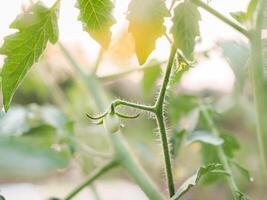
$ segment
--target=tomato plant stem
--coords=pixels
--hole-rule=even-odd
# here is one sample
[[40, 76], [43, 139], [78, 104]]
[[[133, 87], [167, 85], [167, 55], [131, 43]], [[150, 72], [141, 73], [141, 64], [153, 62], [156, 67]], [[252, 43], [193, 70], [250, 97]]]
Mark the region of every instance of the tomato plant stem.
[[172, 45], [171, 49], [167, 66], [163, 81], [158, 97], [156, 102], [155, 106], [158, 111], [156, 112], [161, 113], [162, 113], [163, 105], [164, 107], [164, 102], [166, 95], [170, 78], [173, 64], [177, 49], [175, 46], [176, 45]]
[[256, 18], [252, 32], [252, 36], [250, 41], [251, 45], [251, 63], [249, 67], [250, 76], [251, 80], [255, 104], [257, 116], [257, 125], [256, 123], [257, 129], [258, 141], [261, 155], [264, 175], [267, 177], [267, 124], [266, 126], [267, 118], [267, 106], [266, 108], [267, 97], [266, 90], [267, 82], [264, 76], [263, 51], [262, 53], [263, 46], [262, 43], [262, 35], [264, 12], [267, 6], [267, 0], [260, 0], [258, 6], [259, 10], [258, 10]]
[[[235, 181], [232, 170], [229, 164], [229, 162], [227, 158], [221, 145], [217, 147], [217, 149], [219, 158], [223, 165], [225, 170], [229, 175], [227, 178], [229, 185], [229, 186], [234, 197], [234, 199], [237, 199], [237, 195], [239, 190]], [[205, 106], [203, 102], [202, 104], [202, 101], [199, 101], [199, 105], [200, 109], [203, 114], [204, 117], [207, 122], [210, 129], [213, 134], [219, 137], [220, 137], [220, 135], [219, 131], [216, 126], [211, 116]]]
[[156, 118], [160, 134], [162, 145], [162, 146], [164, 157], [166, 174], [167, 178], [169, 194], [170, 197], [174, 196], [175, 190], [173, 178], [171, 161], [169, 149], [168, 139], [167, 134], [165, 122], [166, 122], [164, 115], [164, 103], [167, 91], [170, 78], [173, 64], [175, 57], [177, 49], [174, 44], [172, 45], [166, 70], [159, 94], [159, 95], [155, 104], [155, 106]]
[[69, 200], [73, 198], [75, 196], [83, 189], [89, 185], [98, 178], [104, 174], [108, 171], [119, 165], [118, 161], [116, 160], [112, 160], [108, 162], [107, 163], [97, 170], [86, 180], [80, 185], [77, 187], [64, 198], [64, 200]]
[[[158, 200], [162, 200], [164, 199], [162, 195], [140, 165], [135, 157], [132, 153], [126, 141], [120, 132], [111, 135], [111, 140], [114, 147], [117, 159], [120, 165], [124, 167], [132, 178], [134, 179], [141, 189], [142, 189], [149, 199]], [[81, 68], [81, 67], [66, 48], [61, 43], [61, 48], [62, 52], [65, 57], [70, 63], [80, 77], [82, 81], [88, 89], [95, 101], [97, 108], [100, 112], [104, 112], [108, 103], [98, 79], [95, 74], [90, 75], [86, 75]]]
[[200, 0], [191, 0], [195, 5], [199, 6], [205, 10], [218, 18], [222, 21], [229, 25], [236, 30], [241, 33], [248, 38], [250, 38], [250, 33], [243, 27], [229, 19], [220, 13], [216, 10], [209, 6], [205, 3]]

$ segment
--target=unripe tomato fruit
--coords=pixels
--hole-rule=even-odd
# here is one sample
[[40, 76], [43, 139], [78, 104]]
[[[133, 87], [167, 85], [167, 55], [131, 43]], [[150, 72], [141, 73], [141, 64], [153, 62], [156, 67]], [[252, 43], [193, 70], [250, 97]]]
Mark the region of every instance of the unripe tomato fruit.
[[112, 133], [113, 133], [117, 132], [120, 128], [120, 121], [119, 117], [115, 114], [110, 113], [106, 115], [103, 120], [104, 128], [105, 128], [107, 132]]

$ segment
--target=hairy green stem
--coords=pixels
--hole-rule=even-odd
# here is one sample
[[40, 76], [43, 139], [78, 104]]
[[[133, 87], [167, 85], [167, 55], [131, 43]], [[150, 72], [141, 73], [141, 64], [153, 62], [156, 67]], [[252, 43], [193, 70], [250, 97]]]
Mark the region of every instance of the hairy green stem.
[[[162, 200], [164, 199], [162, 195], [151, 180], [143, 169], [139, 164], [137, 160], [133, 155], [127, 143], [120, 132], [117, 133], [110, 136], [113, 144], [118, 162], [124, 167], [132, 178], [133, 178], [149, 199], [158, 200]], [[104, 112], [108, 104], [108, 102], [104, 94], [101, 86], [98, 79], [95, 75], [91, 75], [87, 76], [84, 73], [80, 68], [80, 66], [71, 55], [65, 47], [61, 43], [61, 47], [62, 52], [65, 57], [72, 65], [76, 70], [80, 76], [83, 82], [88, 88], [89, 91], [91, 92], [97, 107], [100, 112]]]
[[172, 169], [171, 160], [168, 141], [167, 132], [165, 122], [166, 121], [164, 115], [164, 103], [167, 91], [170, 78], [173, 64], [175, 57], [177, 49], [174, 44], [172, 45], [166, 70], [161, 88], [159, 94], [159, 95], [155, 104], [156, 117], [158, 128], [159, 128], [162, 145], [163, 155], [164, 153], [165, 168], [167, 179], [168, 184], [169, 196], [171, 197], [174, 195], [175, 191]]
[[259, 8], [254, 25], [252, 32], [252, 36], [250, 41], [251, 45], [251, 64], [249, 67], [250, 76], [252, 84], [253, 93], [257, 116], [257, 129], [258, 141], [262, 160], [263, 170], [265, 176], [267, 179], [267, 124], [266, 126], [267, 118], [267, 96], [266, 92], [267, 86], [267, 82], [264, 76], [263, 52], [262, 51], [263, 47], [261, 35], [262, 35], [264, 12], [267, 6], [267, 0], [260, 0], [258, 8]]
[[162, 113], [162, 111], [166, 94], [167, 91], [170, 78], [173, 64], [177, 49], [175, 45], [172, 45], [167, 66], [163, 81], [157, 100], [155, 104], [156, 109], [159, 111], [156, 111]]
[[218, 18], [222, 21], [229, 25], [236, 30], [241, 33], [248, 38], [250, 38], [250, 33], [243, 27], [229, 19], [220, 13], [216, 10], [212, 8], [205, 3], [200, 0], [191, 0], [195, 5], [199, 6], [205, 10]]
[[64, 198], [64, 200], [68, 200], [72, 199], [83, 189], [89, 185], [98, 178], [104, 174], [108, 171], [119, 165], [118, 161], [116, 160], [112, 160], [108, 162], [96, 171], [85, 181], [80, 185], [78, 186]]
[[[227, 178], [229, 185], [230, 188], [234, 197], [234, 199], [237, 199], [238, 192], [239, 190], [235, 181], [232, 170], [230, 166], [226, 155], [225, 154], [223, 149], [222, 146], [218, 146], [217, 149], [219, 158], [223, 165], [225, 170], [229, 175]], [[200, 99], [199, 104], [199, 105], [201, 112], [202, 112], [204, 117], [208, 124], [209, 128], [210, 128], [212, 133], [217, 136], [220, 137], [220, 135], [219, 131], [216, 126], [212, 118], [212, 117], [207, 110], [207, 109]]]

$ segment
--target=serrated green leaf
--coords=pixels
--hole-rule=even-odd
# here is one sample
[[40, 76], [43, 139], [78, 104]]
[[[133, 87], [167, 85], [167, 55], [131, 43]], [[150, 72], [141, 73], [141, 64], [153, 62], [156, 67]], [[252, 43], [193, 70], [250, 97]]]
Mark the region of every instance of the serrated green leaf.
[[26, 74], [34, 63], [37, 62], [41, 55], [45, 49], [48, 42], [49, 41], [54, 44], [57, 41], [58, 37], [57, 14], [58, 10], [58, 2], [50, 9], [46, 7], [39, 2], [32, 6], [24, 13], [17, 16], [17, 17], [10, 26], [10, 28], [16, 29], [19, 31], [15, 33], [6, 37], [5, 37], [3, 46], [0, 49], [0, 54], [3, 54], [7, 56], [5, 59], [3, 68], [1, 73], [2, 79], [2, 86], [3, 100], [5, 111], [7, 111], [11, 100], [14, 93], [17, 88], [22, 81]]
[[114, 6], [112, 2], [109, 0], [77, 0], [77, 4], [76, 5], [77, 7], [80, 11], [79, 19], [83, 24], [84, 30], [88, 32], [98, 43], [100, 43], [103, 48], [107, 48], [109, 45], [111, 38], [111, 33], [110, 29], [113, 24], [115, 23], [115, 19], [112, 15], [112, 11]]
[[187, 136], [185, 142], [187, 145], [191, 144], [195, 142], [200, 142], [213, 145], [216, 146], [222, 145], [224, 141], [223, 140], [223, 139], [211, 133], [204, 131], [194, 131], [194, 132], [188, 135]]
[[157, 39], [165, 33], [165, 28], [163, 24], [165, 17], [169, 16], [169, 12], [165, 5], [164, 1], [160, 0], [132, 0], [129, 5], [127, 18], [129, 21], [129, 32], [133, 35], [135, 42], [135, 51], [140, 64], [144, 64], [147, 58], [155, 47], [155, 43]]
[[211, 164], [207, 166], [203, 166], [198, 169], [196, 173], [187, 179], [181, 186], [174, 195], [175, 196], [172, 196], [170, 200], [177, 200], [179, 199], [194, 186], [196, 186], [199, 182], [202, 177], [210, 173], [212, 173], [217, 170], [223, 171], [222, 170], [222, 165], [220, 164]]
[[179, 48], [188, 59], [192, 59], [195, 45], [195, 41], [196, 37], [200, 35], [199, 26], [199, 22], [201, 18], [200, 14], [196, 6], [189, 1], [185, 1], [185, 2], [178, 4], [176, 8], [174, 10], [174, 15], [172, 19], [173, 23], [171, 30], [175, 44], [176, 44], [177, 48]]

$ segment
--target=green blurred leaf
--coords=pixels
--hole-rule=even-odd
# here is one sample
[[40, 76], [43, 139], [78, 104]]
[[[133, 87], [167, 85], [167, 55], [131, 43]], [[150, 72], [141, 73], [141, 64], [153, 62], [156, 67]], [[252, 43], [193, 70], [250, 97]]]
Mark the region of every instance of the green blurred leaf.
[[111, 34], [110, 27], [115, 23], [115, 19], [112, 15], [113, 3], [109, 0], [77, 0], [77, 4], [76, 5], [80, 12], [79, 20], [83, 23], [84, 30], [88, 32], [96, 41], [100, 43], [103, 48], [107, 48], [109, 45], [111, 38]]
[[196, 142], [200, 142], [213, 145], [216, 146], [222, 145], [224, 141], [223, 140], [223, 139], [217, 136], [212, 133], [204, 131], [194, 131], [194, 132], [188, 135], [187, 136], [185, 140], [186, 145], [192, 144], [192, 143]]
[[246, 65], [248, 61], [250, 51], [249, 50], [248, 45], [242, 42], [228, 41], [227, 42], [223, 42], [219, 43], [219, 45], [222, 49], [223, 50], [223, 54], [229, 65], [232, 69], [235, 75], [237, 83], [241, 90], [244, 86], [247, 74], [247, 70]]
[[[202, 164], [205, 165], [209, 165], [213, 163], [221, 163], [219, 157], [218, 158], [217, 148], [216, 146], [204, 143], [201, 143], [201, 156]], [[215, 174], [210, 174], [206, 176], [203, 179], [202, 183], [208, 185], [217, 181], [222, 177]]]
[[176, 45], [183, 53], [188, 59], [192, 59], [195, 45], [195, 41], [196, 37], [200, 35], [199, 28], [199, 22], [201, 18], [200, 14], [197, 8], [194, 4], [189, 1], [185, 1], [185, 2], [178, 4], [176, 8], [174, 10], [174, 15], [172, 19], [173, 23], [171, 30], [172, 36], [173, 34], [174, 41]]
[[6, 37], [5, 37], [3, 46], [0, 49], [0, 54], [3, 54], [7, 56], [5, 59], [4, 64], [1, 75], [2, 75], [2, 86], [3, 100], [5, 111], [7, 111], [11, 100], [17, 88], [22, 81], [26, 74], [34, 63], [37, 62], [41, 55], [45, 49], [48, 42], [49, 41], [54, 44], [58, 38], [58, 30], [57, 21], [58, 3], [50, 9], [38, 2], [32, 6], [24, 13], [17, 16], [10, 26], [10, 28], [16, 29], [19, 31], [15, 33]]
[[184, 130], [176, 131], [178, 130], [174, 129], [173, 132], [170, 142], [171, 144], [171, 148], [170, 152], [173, 158], [176, 158], [181, 148], [183, 140], [186, 134], [186, 131]]
[[0, 178], [13, 178], [20, 179], [45, 177], [57, 171], [55, 170], [66, 168], [69, 162], [69, 158], [65, 151], [56, 151], [49, 147], [41, 146], [25, 140], [21, 140], [21, 138], [17, 137], [0, 137]]
[[157, 79], [160, 77], [161, 73], [160, 63], [156, 60], [152, 60], [148, 65], [153, 67], [146, 68], [144, 71], [142, 83], [143, 87], [144, 94], [147, 98], [151, 93], [152, 95], [153, 90], [155, 87]]
[[240, 11], [238, 12], [231, 12], [230, 15], [237, 21], [242, 24], [243, 23], [247, 21], [247, 13]]
[[246, 25], [249, 21], [249, 23], [253, 20], [253, 16], [255, 12], [256, 8], [258, 4], [258, 0], [250, 0], [250, 1], [245, 12], [241, 11], [235, 12], [231, 12], [230, 14], [234, 19], [240, 23]]
[[57, 131], [54, 127], [51, 126], [46, 124], [43, 124], [36, 127], [35, 127], [24, 133], [22, 137], [20, 137], [20, 140], [26, 141], [30, 143], [38, 144], [40, 146], [49, 147], [58, 142]]
[[168, 109], [171, 121], [174, 123], [178, 123], [182, 117], [188, 114], [195, 109], [198, 105], [197, 99], [193, 96], [187, 95], [180, 95], [170, 98], [169, 103], [169, 107]]
[[55, 107], [49, 105], [43, 106], [39, 106], [34, 104], [30, 104], [32, 105], [21, 107], [23, 106], [15, 106], [10, 109], [8, 113], [4, 114], [3, 112], [0, 118], [0, 135], [4, 135], [8, 136], [13, 135], [21, 135], [27, 132], [31, 129], [37, 127], [41, 125], [48, 125], [53, 127], [57, 130], [56, 134], [57, 133], [61, 135], [72, 134], [73, 132], [73, 124], [67, 116]]
[[222, 135], [221, 133], [221, 138], [223, 138], [224, 142], [222, 146], [225, 153], [227, 157], [232, 158], [234, 157], [234, 152], [240, 149], [240, 146], [238, 141], [234, 135], [233, 134], [223, 133]]
[[165, 17], [169, 16], [169, 12], [163, 0], [131, 0], [129, 5], [127, 18], [129, 21], [129, 31], [133, 36], [135, 40], [135, 51], [140, 64], [144, 64], [148, 57], [155, 47], [155, 43], [157, 39], [165, 33], [165, 28], [163, 24]]
[[8, 113], [6, 113], [2, 112], [2, 114], [0, 118], [0, 132], [1, 136], [6, 135], [6, 136], [13, 135], [20, 135], [26, 132], [30, 129], [30, 125], [27, 122], [27, 118], [29, 114], [29, 112], [24, 108], [19, 106], [15, 106], [11, 108]]
[[251, 176], [249, 171], [245, 168], [242, 166], [237, 162], [233, 160], [230, 160], [230, 162], [232, 165], [233, 166], [237, 168], [241, 175], [242, 175], [250, 182], [252, 182], [254, 180], [252, 176]]
[[180, 187], [177, 191], [174, 196], [172, 196], [170, 200], [175, 200], [179, 199], [192, 188], [192, 187], [197, 185], [202, 177], [217, 170], [222, 170], [222, 165], [220, 164], [211, 164], [207, 166], [200, 167], [195, 174], [188, 178]]

